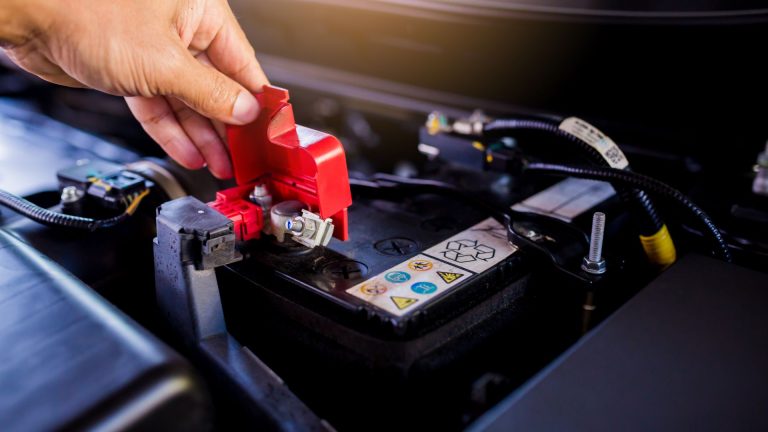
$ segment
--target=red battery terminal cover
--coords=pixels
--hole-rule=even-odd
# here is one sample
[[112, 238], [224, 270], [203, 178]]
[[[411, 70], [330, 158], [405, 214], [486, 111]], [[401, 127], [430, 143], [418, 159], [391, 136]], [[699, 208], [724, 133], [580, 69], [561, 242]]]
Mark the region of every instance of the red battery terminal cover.
[[261, 109], [258, 119], [248, 125], [227, 127], [227, 137], [236, 180], [238, 187], [218, 192], [216, 200], [208, 205], [222, 213], [234, 222], [236, 234], [241, 241], [258, 238], [264, 226], [265, 216], [261, 206], [249, 200], [249, 195], [256, 185], [266, 185], [274, 203], [291, 200], [299, 200], [323, 219], [331, 218], [334, 226], [333, 236], [341, 240], [348, 240], [348, 218], [347, 209], [352, 202], [345, 152], [341, 143], [338, 139], [328, 134], [296, 125], [287, 90], [272, 86], [265, 86], [262, 93], [255, 94]]

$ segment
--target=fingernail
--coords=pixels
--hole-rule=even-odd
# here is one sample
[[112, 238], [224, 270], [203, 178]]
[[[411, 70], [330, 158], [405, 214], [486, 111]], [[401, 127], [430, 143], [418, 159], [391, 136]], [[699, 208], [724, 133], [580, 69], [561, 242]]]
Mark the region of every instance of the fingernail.
[[246, 124], [255, 120], [259, 112], [259, 104], [255, 97], [251, 93], [245, 92], [240, 92], [235, 102], [232, 114], [233, 120], [239, 124]]
[[233, 170], [230, 162], [227, 161], [226, 165], [219, 166], [215, 173], [212, 171], [215, 177], [222, 180], [227, 180], [233, 178]]

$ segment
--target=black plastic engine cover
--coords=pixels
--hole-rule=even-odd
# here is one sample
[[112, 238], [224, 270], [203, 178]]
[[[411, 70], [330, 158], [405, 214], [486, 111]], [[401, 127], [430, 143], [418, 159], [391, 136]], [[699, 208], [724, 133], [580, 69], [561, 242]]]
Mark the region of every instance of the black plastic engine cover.
[[0, 427], [5, 431], [54, 430], [207, 430], [211, 425], [209, 401], [194, 373], [184, 360], [65, 271], [7, 231], [0, 230], [0, 389]]

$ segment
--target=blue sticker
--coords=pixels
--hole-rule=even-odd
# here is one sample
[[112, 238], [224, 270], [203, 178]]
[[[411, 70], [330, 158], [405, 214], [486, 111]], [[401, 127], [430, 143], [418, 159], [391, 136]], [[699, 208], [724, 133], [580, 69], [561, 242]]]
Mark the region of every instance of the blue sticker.
[[429, 282], [417, 282], [411, 286], [412, 291], [418, 294], [426, 295], [431, 294], [437, 291], [438, 287], [434, 284]]
[[385, 279], [390, 282], [395, 283], [402, 283], [406, 282], [411, 279], [410, 274], [400, 271], [394, 271], [385, 275]]

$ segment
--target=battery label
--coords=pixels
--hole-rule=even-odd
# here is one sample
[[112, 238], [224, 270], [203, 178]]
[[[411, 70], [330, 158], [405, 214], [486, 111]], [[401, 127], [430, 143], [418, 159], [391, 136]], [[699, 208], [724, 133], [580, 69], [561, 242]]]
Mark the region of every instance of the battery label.
[[424, 307], [434, 300], [455, 289], [514, 254], [518, 249], [508, 242], [505, 227], [494, 219], [490, 218], [454, 236], [439, 243], [417, 255], [347, 290], [346, 292], [376, 307], [396, 316], [404, 316]]

